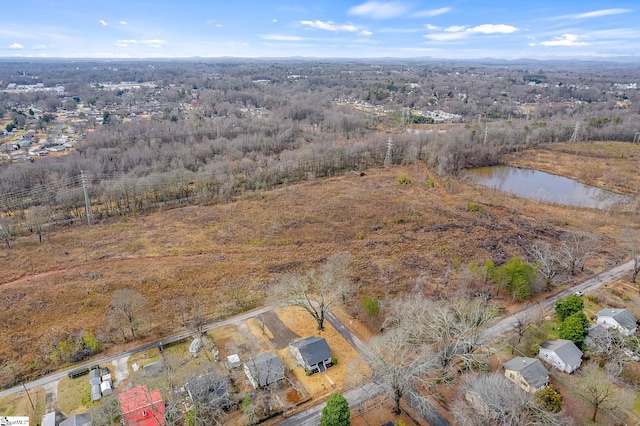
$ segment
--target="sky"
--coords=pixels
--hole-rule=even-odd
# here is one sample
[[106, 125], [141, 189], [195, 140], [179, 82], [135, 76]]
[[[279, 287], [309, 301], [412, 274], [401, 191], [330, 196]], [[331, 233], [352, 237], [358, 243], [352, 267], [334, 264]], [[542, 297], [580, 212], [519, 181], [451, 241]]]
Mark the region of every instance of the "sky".
[[329, 0], [325, 1], [303, 0], [117, 0], [99, 1], [77, 0], [31, 0], [0, 15], [0, 57], [87, 58], [168, 58], [213, 57], [405, 58], [425, 57], [457, 59], [497, 58], [502, 59], [532, 58], [541, 59], [604, 59], [620, 56], [633, 56], [640, 59], [640, 1], [636, 0], [501, 0], [441, 0], [429, 1], [407, 0]]

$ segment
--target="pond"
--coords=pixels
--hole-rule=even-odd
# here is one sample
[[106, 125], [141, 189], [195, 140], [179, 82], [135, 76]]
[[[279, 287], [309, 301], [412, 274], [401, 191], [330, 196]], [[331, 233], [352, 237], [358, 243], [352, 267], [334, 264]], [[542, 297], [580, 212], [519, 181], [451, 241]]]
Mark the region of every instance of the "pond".
[[465, 174], [477, 183], [492, 188], [521, 197], [540, 201], [573, 206], [593, 208], [606, 208], [618, 202], [628, 201], [628, 197], [595, 187], [583, 184], [575, 180], [537, 170], [520, 168], [509, 166], [492, 166], [465, 170]]

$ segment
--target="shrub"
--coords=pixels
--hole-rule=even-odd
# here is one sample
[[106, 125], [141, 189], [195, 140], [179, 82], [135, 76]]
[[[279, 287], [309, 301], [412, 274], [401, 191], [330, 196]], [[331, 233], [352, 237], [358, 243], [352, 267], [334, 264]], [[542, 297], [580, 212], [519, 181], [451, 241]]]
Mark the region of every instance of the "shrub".
[[402, 175], [398, 177], [398, 183], [401, 185], [407, 185], [411, 183], [411, 180], [406, 175]]
[[371, 296], [364, 296], [362, 301], [362, 305], [364, 309], [368, 314], [372, 316], [376, 316], [379, 312], [380, 308], [380, 301], [377, 299]]
[[469, 202], [467, 205], [467, 211], [472, 212], [479, 212], [481, 213], [485, 211], [483, 207], [474, 203]]

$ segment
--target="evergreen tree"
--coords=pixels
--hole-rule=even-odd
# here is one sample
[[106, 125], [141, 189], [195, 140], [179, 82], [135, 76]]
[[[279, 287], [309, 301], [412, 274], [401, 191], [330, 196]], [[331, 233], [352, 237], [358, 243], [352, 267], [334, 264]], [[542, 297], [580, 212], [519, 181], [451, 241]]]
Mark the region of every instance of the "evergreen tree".
[[322, 411], [321, 422], [320, 421], [321, 426], [349, 426], [350, 422], [350, 409], [347, 401], [341, 393], [332, 393], [329, 397], [325, 406]]

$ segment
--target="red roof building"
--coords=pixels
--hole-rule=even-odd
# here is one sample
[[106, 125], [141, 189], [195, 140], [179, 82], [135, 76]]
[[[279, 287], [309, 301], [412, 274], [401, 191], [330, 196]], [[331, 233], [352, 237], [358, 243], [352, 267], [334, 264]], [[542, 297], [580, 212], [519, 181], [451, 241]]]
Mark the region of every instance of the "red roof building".
[[149, 391], [145, 385], [135, 387], [125, 392], [119, 394], [120, 401], [124, 426], [165, 426], [164, 418], [165, 410], [163, 399], [159, 390]]

